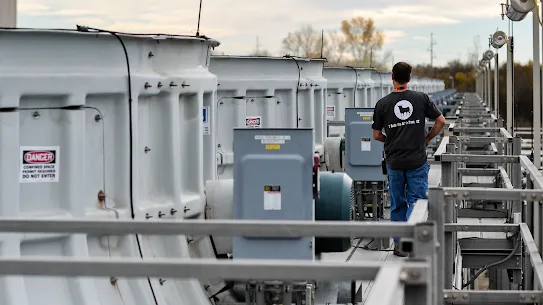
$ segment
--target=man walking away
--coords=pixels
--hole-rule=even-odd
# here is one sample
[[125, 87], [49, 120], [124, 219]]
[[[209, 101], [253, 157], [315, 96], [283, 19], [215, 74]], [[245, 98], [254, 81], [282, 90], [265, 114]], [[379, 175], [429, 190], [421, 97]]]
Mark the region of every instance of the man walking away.
[[[391, 221], [407, 221], [417, 200], [422, 199], [427, 199], [429, 166], [427, 162], [427, 156], [426, 147], [433, 138], [440, 133], [446, 122], [444, 117], [436, 106], [425, 93], [408, 90], [407, 85], [410, 80], [412, 69], [410, 65], [404, 62], [400, 62], [394, 65], [392, 72], [392, 79], [394, 86], [393, 92], [379, 100], [375, 107], [372, 127], [374, 139], [384, 143], [385, 156], [389, 188]], [[403, 257], [407, 255], [399, 250], [399, 238], [394, 238], [395, 244], [394, 255]], [[426, 135], [425, 118], [436, 120], [432, 128]]]

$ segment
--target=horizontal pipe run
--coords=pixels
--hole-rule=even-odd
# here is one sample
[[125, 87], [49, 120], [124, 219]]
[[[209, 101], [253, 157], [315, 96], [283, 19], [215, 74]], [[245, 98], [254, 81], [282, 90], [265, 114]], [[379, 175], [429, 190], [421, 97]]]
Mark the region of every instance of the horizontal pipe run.
[[252, 220], [187, 220], [177, 221], [173, 220], [145, 221], [119, 220], [90, 220], [82, 218], [76, 218], [67, 220], [0, 218], [0, 232], [23, 233], [74, 233], [114, 235], [139, 234], [158, 235], [187, 235], [202, 236], [206, 235], [227, 236], [276, 237], [302, 237], [307, 236], [330, 237], [356, 237], [360, 236], [380, 238], [395, 237], [413, 237], [415, 225], [401, 222], [383, 222], [377, 223], [373, 222], [321, 221], [286, 221]]
[[113, 275], [120, 277], [150, 277], [173, 278], [185, 278], [235, 280], [347, 280], [373, 280], [382, 268], [400, 268], [408, 273], [426, 274], [429, 264], [422, 262], [403, 262], [399, 263], [371, 261], [351, 263], [314, 262], [297, 260], [248, 260], [184, 259], [106, 259], [82, 259], [62, 257], [49, 257], [47, 258], [23, 258], [19, 259], [7, 258], [0, 258], [0, 275], [38, 275], [61, 276], [99, 276], [109, 277]]

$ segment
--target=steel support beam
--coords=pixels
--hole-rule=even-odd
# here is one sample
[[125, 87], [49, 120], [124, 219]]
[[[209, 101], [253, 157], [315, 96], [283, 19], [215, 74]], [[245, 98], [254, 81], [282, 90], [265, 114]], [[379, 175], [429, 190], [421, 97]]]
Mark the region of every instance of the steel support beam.
[[543, 190], [534, 190], [512, 189], [513, 190], [496, 188], [473, 188], [466, 187], [462, 188], [443, 188], [445, 198], [448, 200], [481, 200], [504, 201], [512, 201], [516, 200], [520, 201], [528, 199], [533, 200], [543, 200]]
[[532, 14], [533, 24], [533, 94], [533, 121], [532, 125], [533, 129], [533, 139], [537, 139], [534, 142], [534, 164], [537, 168], [541, 168], [541, 74], [540, 51], [540, 41], [539, 30], [541, 26], [539, 20], [537, 6], [533, 10]]
[[499, 169], [495, 169], [489, 168], [490, 169], [478, 168], [458, 168], [458, 172], [463, 176], [494, 176], [499, 174], [500, 170]]
[[521, 156], [519, 157], [521, 165], [530, 175], [531, 179], [533, 183], [534, 189], [543, 189], [543, 176], [539, 171], [529, 159], [529, 158], [525, 156]]
[[[468, 254], [462, 254], [462, 264], [463, 268], [478, 269], [486, 267], [496, 262], [503, 260], [508, 257], [509, 254], [481, 254], [472, 253]], [[501, 269], [518, 270], [522, 269], [521, 258], [520, 254], [514, 256], [498, 265], [497, 265], [490, 268], [497, 269]]]
[[526, 224], [520, 224], [520, 230], [526, 251], [529, 255], [531, 263], [533, 269], [534, 279], [539, 286], [539, 287], [543, 287], [543, 261], [530, 231]]
[[446, 290], [444, 293], [445, 300], [447, 304], [491, 305], [496, 304], [532, 304], [541, 302], [543, 299], [543, 294], [539, 291], [472, 291]]
[[439, 159], [443, 162], [455, 162], [476, 163], [519, 163], [519, 155], [474, 155], [452, 154], [442, 154]]
[[445, 224], [445, 231], [469, 232], [503, 232], [514, 233], [519, 231], [519, 225], [515, 224]]

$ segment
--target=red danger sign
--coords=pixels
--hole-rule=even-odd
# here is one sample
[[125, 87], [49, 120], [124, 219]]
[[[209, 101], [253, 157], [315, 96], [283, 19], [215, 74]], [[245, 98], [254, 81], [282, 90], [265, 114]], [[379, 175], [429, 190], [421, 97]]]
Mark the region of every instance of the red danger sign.
[[247, 117], [246, 120], [246, 127], [251, 128], [260, 128], [261, 126], [261, 117]]
[[46, 163], [53, 163], [55, 160], [55, 152], [53, 151], [26, 151], [23, 156], [24, 162], [29, 164], [32, 163], [37, 163], [41, 164]]
[[36, 183], [59, 182], [59, 146], [22, 146], [20, 152], [21, 152], [20, 159], [20, 170], [19, 183]]

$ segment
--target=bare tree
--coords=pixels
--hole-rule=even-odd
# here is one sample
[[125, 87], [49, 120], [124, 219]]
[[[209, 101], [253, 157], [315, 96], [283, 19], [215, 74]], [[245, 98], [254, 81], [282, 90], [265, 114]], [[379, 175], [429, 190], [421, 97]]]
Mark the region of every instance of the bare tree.
[[347, 41], [342, 33], [335, 32], [331, 32], [324, 36], [323, 55], [323, 57], [327, 58], [329, 66], [337, 66], [343, 64], [344, 60], [345, 53], [348, 47]]
[[314, 57], [314, 55], [319, 54], [320, 47], [321, 45], [321, 41], [319, 33], [315, 31], [311, 25], [305, 25], [298, 30], [294, 32], [289, 33], [286, 38], [284, 38], [282, 42], [283, 48], [289, 55], [305, 57]]

